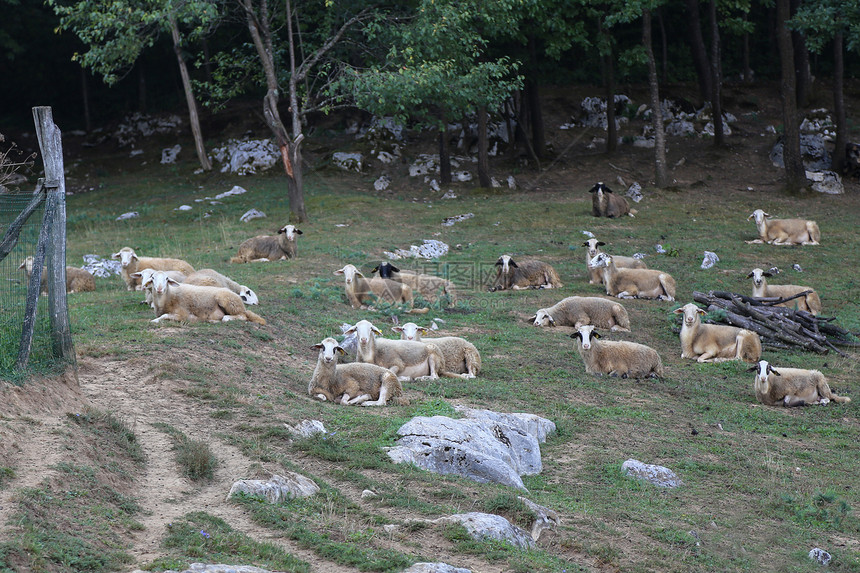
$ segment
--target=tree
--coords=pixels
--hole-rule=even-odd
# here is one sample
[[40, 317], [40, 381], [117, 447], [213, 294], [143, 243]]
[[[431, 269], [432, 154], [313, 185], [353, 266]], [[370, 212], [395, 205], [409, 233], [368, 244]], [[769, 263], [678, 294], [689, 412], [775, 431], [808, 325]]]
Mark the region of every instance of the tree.
[[59, 4], [57, 0], [47, 0], [60, 19], [62, 29], [72, 30], [90, 48], [85, 54], [74, 54], [73, 59], [103, 76], [105, 83], [112, 85], [128, 72], [144, 49], [152, 46], [161, 31], [169, 31], [172, 39], [188, 108], [189, 120], [198, 158], [204, 170], [211, 170], [212, 166], [205, 149], [196, 102], [183, 52], [183, 39], [179, 29], [180, 23], [191, 27], [190, 37], [198, 37], [218, 16], [215, 1], [205, 0], [164, 0], [158, 3], [146, 2], [142, 0], [118, 0], [108, 3], [98, 0], [80, 0], [68, 6]]
[[783, 105], [784, 139], [783, 156], [786, 175], [786, 188], [790, 191], [797, 191], [806, 186], [805, 171], [800, 150], [800, 135], [796, 96], [794, 53], [789, 25], [790, 13], [789, 0], [776, 0], [777, 38], [781, 64], [781, 94]]

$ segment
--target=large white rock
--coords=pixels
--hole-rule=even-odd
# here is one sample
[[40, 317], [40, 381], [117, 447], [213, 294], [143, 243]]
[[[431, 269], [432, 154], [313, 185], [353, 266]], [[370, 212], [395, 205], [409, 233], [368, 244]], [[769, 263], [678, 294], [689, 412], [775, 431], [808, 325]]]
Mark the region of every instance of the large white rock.
[[534, 547], [535, 543], [530, 534], [521, 528], [512, 524], [502, 516], [477, 512], [464, 513], [440, 518], [433, 521], [437, 523], [456, 523], [462, 525], [472, 537], [478, 540], [495, 540], [504, 541], [522, 549], [529, 549]]
[[287, 476], [274, 475], [269, 481], [259, 480], [239, 480], [233, 484], [227, 496], [228, 501], [234, 495], [241, 493], [264, 498], [272, 504], [298, 497], [309, 497], [318, 493], [320, 489], [313, 480], [293, 472], [287, 472]]
[[446, 563], [431, 563], [423, 562], [421, 563], [416, 563], [402, 572], [405, 573], [471, 573], [471, 570], [452, 566]]
[[622, 464], [622, 470], [625, 475], [646, 481], [654, 485], [661, 487], [674, 488], [683, 484], [679, 477], [671, 470], [662, 466], [649, 464], [633, 459], [629, 459]]

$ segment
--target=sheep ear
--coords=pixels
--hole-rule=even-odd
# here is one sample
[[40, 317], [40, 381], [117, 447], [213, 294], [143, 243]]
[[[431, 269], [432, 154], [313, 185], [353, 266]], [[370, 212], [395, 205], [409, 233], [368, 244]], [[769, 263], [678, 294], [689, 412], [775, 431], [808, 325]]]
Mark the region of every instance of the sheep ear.
[[112, 259], [119, 259], [121, 256], [120, 252], [116, 252], [118, 253], [113, 253], [111, 256]]
[[403, 329], [403, 327], [401, 326], [395, 326], [391, 327], [391, 330], [398, 333], [402, 333]]
[[594, 339], [595, 338], [599, 339], [603, 337], [597, 332], [592, 330], [591, 335]]
[[755, 214], [754, 213], [750, 215], [747, 220], [750, 220], [754, 218]]
[[605, 242], [599, 241], [595, 244], [598, 246], [605, 246], [606, 244]]
[[509, 265], [514, 268], [518, 268], [518, 264], [512, 259], [511, 258]]
[[172, 278], [168, 277], [167, 281], [168, 283], [174, 286], [176, 286], [180, 284], [179, 282]]
[[26, 260], [19, 265], [18, 269], [22, 269], [25, 268], [26, 262]]
[[400, 269], [394, 266], [389, 264], [390, 270], [393, 272], [400, 272]]
[[769, 366], [768, 370], [771, 374], [772, 373], [777, 376], [781, 376], [781, 374], [776, 370], [770, 367]]
[[323, 345], [321, 344], [317, 344], [310, 346], [310, 349], [317, 350], [319, 350], [323, 348]]
[[589, 245], [589, 243], [590, 242], [587, 241], [583, 242], [581, 246], [584, 246], [585, 247]]
[[344, 274], [344, 270], [342, 267], [342, 269], [335, 270], [333, 274], [338, 275], [342, 275]]
[[752, 278], [754, 276], [754, 272], [751, 271], [747, 276], [746, 274], [746, 278]]
[[581, 333], [578, 331], [577, 331], [573, 333], [568, 336], [573, 339], [580, 338], [581, 340]]
[[594, 185], [589, 191], [589, 193], [593, 193], [597, 192], [597, 191], [599, 187], [598, 185]]
[[745, 371], [750, 372], [754, 372], [758, 371], [758, 365], [756, 365], [751, 367], [750, 367]]
[[672, 312], [675, 314], [683, 314], [684, 312], [684, 311], [683, 307], [679, 307]]
[[704, 316], [708, 313], [704, 310], [700, 308], [697, 308], [697, 314]]
[[295, 230], [294, 228], [294, 232], [297, 234], [302, 235], [303, 233], [302, 231], [296, 228]]
[[334, 348], [342, 355], [345, 355], [346, 353], [346, 352], [342, 347], [338, 346]]
[[419, 327], [418, 329], [421, 333], [422, 335], [427, 334], [431, 331], [425, 327]]
[[277, 232], [278, 234], [282, 234], [286, 232], [285, 228], [279, 228]]
[[130, 276], [134, 278], [142, 278], [143, 274], [140, 272], [136, 272], [130, 275]]
[[525, 320], [528, 322], [534, 322], [535, 319], [536, 321], [537, 315], [535, 314]]
[[500, 266], [502, 265], [502, 261], [500, 257], [495, 263], [496, 266]]
[[370, 272], [372, 274], [378, 273], [379, 271], [379, 267], [377, 264], [377, 266], [373, 268]]
[[382, 334], [382, 331], [378, 328], [376, 326], [372, 326], [372, 331], [377, 334], [380, 335]]
[[344, 334], [354, 334], [356, 331], [356, 326], [354, 325], [344, 331]]

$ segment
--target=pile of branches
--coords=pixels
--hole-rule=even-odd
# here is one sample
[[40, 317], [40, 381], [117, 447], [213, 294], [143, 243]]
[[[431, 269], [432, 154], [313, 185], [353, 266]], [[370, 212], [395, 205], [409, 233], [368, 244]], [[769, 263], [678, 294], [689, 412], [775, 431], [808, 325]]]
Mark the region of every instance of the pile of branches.
[[693, 292], [694, 301], [707, 307], [708, 312], [721, 322], [754, 331], [759, 334], [763, 344], [780, 348], [800, 347], [819, 353], [826, 353], [830, 350], [845, 356], [836, 346], [856, 347], [860, 346], [857, 335], [833, 324], [835, 317], [814, 316], [808, 312], [776, 305], [805, 295], [813, 291], [806, 291], [787, 298], [771, 297], [755, 298], [725, 291], [711, 291], [707, 293]]

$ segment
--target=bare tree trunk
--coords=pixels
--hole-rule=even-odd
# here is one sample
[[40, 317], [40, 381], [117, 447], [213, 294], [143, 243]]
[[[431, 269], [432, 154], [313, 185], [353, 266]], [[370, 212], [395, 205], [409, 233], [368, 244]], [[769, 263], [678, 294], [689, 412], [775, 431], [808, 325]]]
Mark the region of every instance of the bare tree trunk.
[[709, 101], [712, 96], [713, 91], [711, 83], [712, 79], [700, 23], [699, 0], [686, 0], [687, 22], [687, 37], [695, 70], [698, 78], [700, 96], [703, 103]]
[[[291, 219], [295, 222], [303, 222], [308, 220], [304, 204], [301, 145], [303, 138], [297, 85], [295, 43], [293, 31], [292, 8], [290, 0], [286, 0], [288, 40], [290, 59], [290, 72], [289, 87], [290, 109], [292, 117], [293, 138], [288, 140], [287, 149], [289, 156], [285, 161], [288, 177], [288, 196], [291, 212]], [[269, 36], [269, 49], [271, 50], [271, 36]]]
[[[812, 80], [811, 75], [809, 53], [804, 37], [800, 32], [792, 31], [791, 36], [793, 47], [796, 78], [796, 89], [797, 93], [796, 100], [799, 108], [805, 108], [808, 104]], [[801, 0], [791, 0], [789, 18], [795, 14], [800, 5]]]
[[791, 34], [785, 23], [790, 19], [789, 0], [776, 0], [776, 15], [777, 37], [781, 63], [781, 95], [783, 103], [784, 143], [783, 157], [785, 166], [786, 178], [786, 190], [791, 191], [798, 191], [806, 186], [805, 172], [800, 151], [800, 138], [796, 96], [794, 55]]
[[721, 106], [721, 51], [719, 30], [717, 17], [716, 0], [710, 0], [709, 5], [709, 17], [712, 37], [711, 50], [712, 94], [711, 98], [714, 127], [714, 145], [721, 148], [725, 143], [725, 137], [723, 131], [723, 120]]
[[488, 188], [492, 186], [492, 183], [489, 171], [488, 140], [487, 129], [487, 110], [485, 105], [479, 105], [477, 111], [478, 119], [477, 123], [478, 127], [478, 162], [477, 167], [480, 187]]
[[525, 83], [525, 88], [526, 101], [528, 108], [528, 115], [531, 121], [532, 143], [532, 148], [538, 158], [544, 157], [546, 144], [544, 127], [540, 105], [538, 85], [534, 80], [527, 79]]
[[650, 100], [652, 115], [652, 124], [655, 135], [655, 185], [659, 188], [665, 188], [668, 184], [666, 158], [665, 129], [664, 131], [656, 66], [652, 47], [651, 28], [651, 15], [650, 10], [644, 10], [642, 18], [643, 22], [642, 41], [646, 52], [648, 63], [648, 72], [650, 92]]
[[177, 59], [189, 114], [189, 119], [198, 159], [203, 169], [207, 171], [212, 170], [212, 165], [207, 155], [200, 126], [199, 118], [196, 101], [194, 96], [186, 63], [182, 54], [181, 45], [181, 41], [178, 26], [175, 18], [171, 15], [169, 21], [174, 48]]
[[836, 120], [836, 136], [832, 167], [833, 171], [841, 174], [844, 170], [845, 166], [847, 139], [847, 124], [844, 100], [844, 72], [843, 33], [840, 29], [834, 36], [834, 73], [833, 87], [834, 113]]

